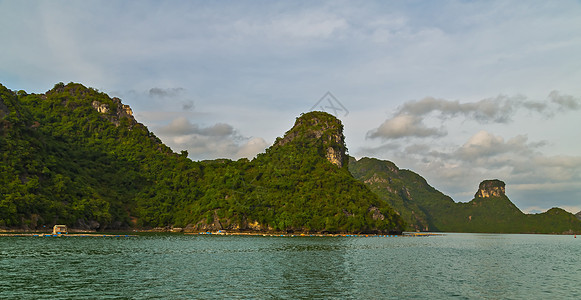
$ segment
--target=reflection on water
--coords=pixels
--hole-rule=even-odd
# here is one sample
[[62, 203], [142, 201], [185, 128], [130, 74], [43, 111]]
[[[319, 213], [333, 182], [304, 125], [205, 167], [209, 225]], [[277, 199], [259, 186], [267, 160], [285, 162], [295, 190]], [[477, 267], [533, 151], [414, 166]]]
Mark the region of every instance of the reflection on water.
[[0, 237], [0, 298], [131, 298], [333, 298], [350, 299], [389, 298], [510, 298], [514, 299], [581, 298], [578, 283], [581, 278], [581, 239], [568, 236], [470, 234], [448, 234], [444, 236], [408, 238], [280, 237], [212, 236], [155, 235], [117, 238], [66, 238]]
[[[347, 270], [345, 257], [346, 251], [344, 240], [337, 238], [333, 239], [317, 237], [302, 237], [299, 243], [292, 239], [283, 239], [277, 262], [280, 267], [280, 275], [283, 280], [281, 286], [283, 295], [292, 295], [298, 298], [327, 297], [333, 297], [348, 298], [349, 292], [345, 287], [351, 286], [351, 281]], [[276, 293], [272, 296], [279, 296]]]

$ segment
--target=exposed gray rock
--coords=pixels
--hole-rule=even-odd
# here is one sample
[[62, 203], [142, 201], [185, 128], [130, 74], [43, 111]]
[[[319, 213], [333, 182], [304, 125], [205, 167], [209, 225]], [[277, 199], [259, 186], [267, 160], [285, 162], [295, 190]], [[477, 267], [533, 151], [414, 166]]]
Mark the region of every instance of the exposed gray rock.
[[497, 179], [492, 180], [487, 180], [480, 182], [479, 189], [475, 195], [475, 198], [479, 198], [498, 197], [505, 196], [505, 183]]

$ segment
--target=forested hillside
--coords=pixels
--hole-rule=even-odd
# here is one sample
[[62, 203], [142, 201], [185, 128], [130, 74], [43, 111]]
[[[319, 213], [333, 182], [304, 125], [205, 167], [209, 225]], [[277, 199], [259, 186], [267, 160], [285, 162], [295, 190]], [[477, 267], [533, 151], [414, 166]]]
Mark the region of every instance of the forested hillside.
[[482, 182], [473, 200], [467, 203], [455, 202], [449, 197], [438, 191], [428, 184], [425, 179], [412, 171], [400, 169], [391, 162], [370, 158], [363, 158], [358, 161], [352, 158], [350, 162], [350, 169], [354, 176], [365, 183], [371, 189], [397, 210], [408, 224], [408, 230], [460, 232], [526, 233], [566, 233], [581, 232], [581, 221], [571, 214], [559, 208], [553, 208], [541, 214], [525, 214], [516, 207], [505, 194], [505, 183], [499, 180], [487, 180]]
[[13, 92], [0, 84], [0, 229], [39, 230], [60, 223], [79, 229], [182, 228], [189, 230], [234, 230], [324, 232], [386, 232], [403, 229], [426, 231], [550, 233], [581, 232], [581, 221], [568, 212], [555, 208], [541, 214], [525, 215], [504, 195], [504, 183], [500, 181], [484, 181], [474, 199], [467, 203], [457, 203], [431, 186], [417, 173], [400, 169], [391, 162], [368, 158], [357, 160], [347, 157], [341, 121], [326, 113], [312, 112], [299, 116], [294, 126], [272, 146], [251, 161], [244, 159], [233, 161], [225, 159], [197, 162], [189, 160], [187, 152], [175, 153], [143, 125], [136, 121], [129, 106], [122, 104], [121, 100], [76, 83], [58, 84], [45, 94], [28, 94], [24, 91]]
[[135, 227], [184, 227], [190, 230], [214, 230], [218, 229], [338, 232], [385, 232], [402, 228], [404, 223], [386, 202], [382, 201], [365, 186], [354, 179], [348, 171], [341, 123], [329, 114], [313, 112], [299, 117], [295, 126], [264, 153], [251, 161], [244, 159], [238, 161], [222, 160], [195, 162], [187, 158], [187, 151], [177, 155], [144, 126], [133, 118], [131, 110], [118, 99], [79, 84], [72, 83], [65, 85], [60, 83], [44, 94], [28, 94], [24, 91], [14, 92], [0, 85], [0, 228], [40, 229], [61, 223], [77, 228], [102, 230]]
[[[0, 145], [3, 160], [0, 165], [1, 195], [0, 225], [10, 227], [38, 228], [56, 223], [62, 223], [81, 228], [125, 227], [131, 225], [131, 219], [140, 208], [137, 199], [158, 179], [170, 173], [167, 167], [188, 164], [188, 160], [175, 155], [142, 125], [136, 122], [119, 100], [77, 84], [58, 84], [45, 94], [27, 94], [22, 91], [14, 93], [3, 87], [0, 96], [5, 108], [5, 116], [1, 119]], [[100, 113], [95, 107], [101, 107]]]

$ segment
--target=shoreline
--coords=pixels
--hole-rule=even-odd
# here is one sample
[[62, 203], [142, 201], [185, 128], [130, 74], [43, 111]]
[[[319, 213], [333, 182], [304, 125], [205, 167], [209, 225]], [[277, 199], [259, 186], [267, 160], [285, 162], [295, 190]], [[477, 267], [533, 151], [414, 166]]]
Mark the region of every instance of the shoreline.
[[405, 232], [398, 234], [362, 234], [340, 233], [335, 234], [319, 233], [296, 233], [256, 232], [234, 232], [218, 231], [186, 232], [188, 233], [180, 232], [140, 231], [133, 231], [131, 235], [126, 231], [116, 234], [113, 232], [78, 232], [62, 234], [56, 234], [45, 232], [25, 232], [19, 231], [7, 232], [3, 231], [0, 235], [0, 237], [137, 237], [142, 235], [140, 234], [157, 233], [193, 236], [241, 236], [264, 237], [418, 237], [439, 236], [443, 236], [443, 233], [411, 232]]
[[[463, 233], [486, 234], [521, 234], [544, 235], [581, 235], [581, 233], [570, 232], [558, 233], [537, 233], [517, 232], [513, 233], [507, 232], [418, 232], [408, 231], [385, 233], [349, 233], [345, 232], [339, 233], [303, 232], [258, 231], [221, 230], [215, 231], [203, 231], [185, 230], [182, 228], [158, 228], [149, 229], [139, 228], [114, 229], [102, 231], [68, 228], [69, 236], [76, 235], [135, 235], [152, 233], [167, 234], [200, 235], [226, 235], [249, 236], [316, 236], [320, 237], [331, 236], [348, 236], [352, 237], [379, 236], [432, 236], [445, 235], [448, 233]], [[11, 229], [2, 228], [0, 231], [0, 236], [21, 235], [52, 235], [52, 230], [45, 229], [41, 230]]]
[[268, 233], [264, 232], [234, 232], [220, 231], [212, 232], [206, 231], [208, 232], [198, 232], [184, 233], [184, 235], [207, 235], [230, 236], [253, 236], [276, 237], [418, 237], [437, 236], [441, 236], [445, 234], [439, 233], [417, 232], [404, 232], [397, 234], [366, 234], [338, 233], [330, 234], [324, 233], [280, 233], [272, 232]]
[[90, 233], [79, 233], [63, 234], [41, 233], [0, 233], [0, 237], [137, 237], [137, 235], [122, 234], [114, 235], [116, 234]]

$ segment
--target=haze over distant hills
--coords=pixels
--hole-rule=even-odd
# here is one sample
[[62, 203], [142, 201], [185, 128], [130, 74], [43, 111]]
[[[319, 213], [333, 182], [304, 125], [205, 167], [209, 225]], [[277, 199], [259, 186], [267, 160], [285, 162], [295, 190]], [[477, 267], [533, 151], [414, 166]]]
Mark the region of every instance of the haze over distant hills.
[[474, 199], [468, 203], [457, 203], [432, 187], [419, 175], [407, 170], [401, 170], [391, 162], [365, 158], [358, 161], [347, 156], [342, 124], [338, 119], [324, 112], [312, 112], [301, 115], [290, 130], [263, 153], [251, 161], [244, 159], [233, 161], [225, 159], [195, 162], [187, 158], [187, 150], [176, 154], [143, 125], [136, 121], [129, 106], [122, 104], [121, 100], [76, 83], [58, 84], [45, 94], [28, 94], [24, 91], [14, 92], [0, 85], [0, 228], [35, 230], [61, 223], [77, 228], [98, 230], [130, 228], [182, 228], [187, 231], [206, 230], [249, 230], [253, 231], [385, 233], [407, 229], [427, 231], [558, 233], [581, 232], [581, 221], [557, 207], [539, 215], [524, 215], [505, 195], [503, 181], [483, 181]]

